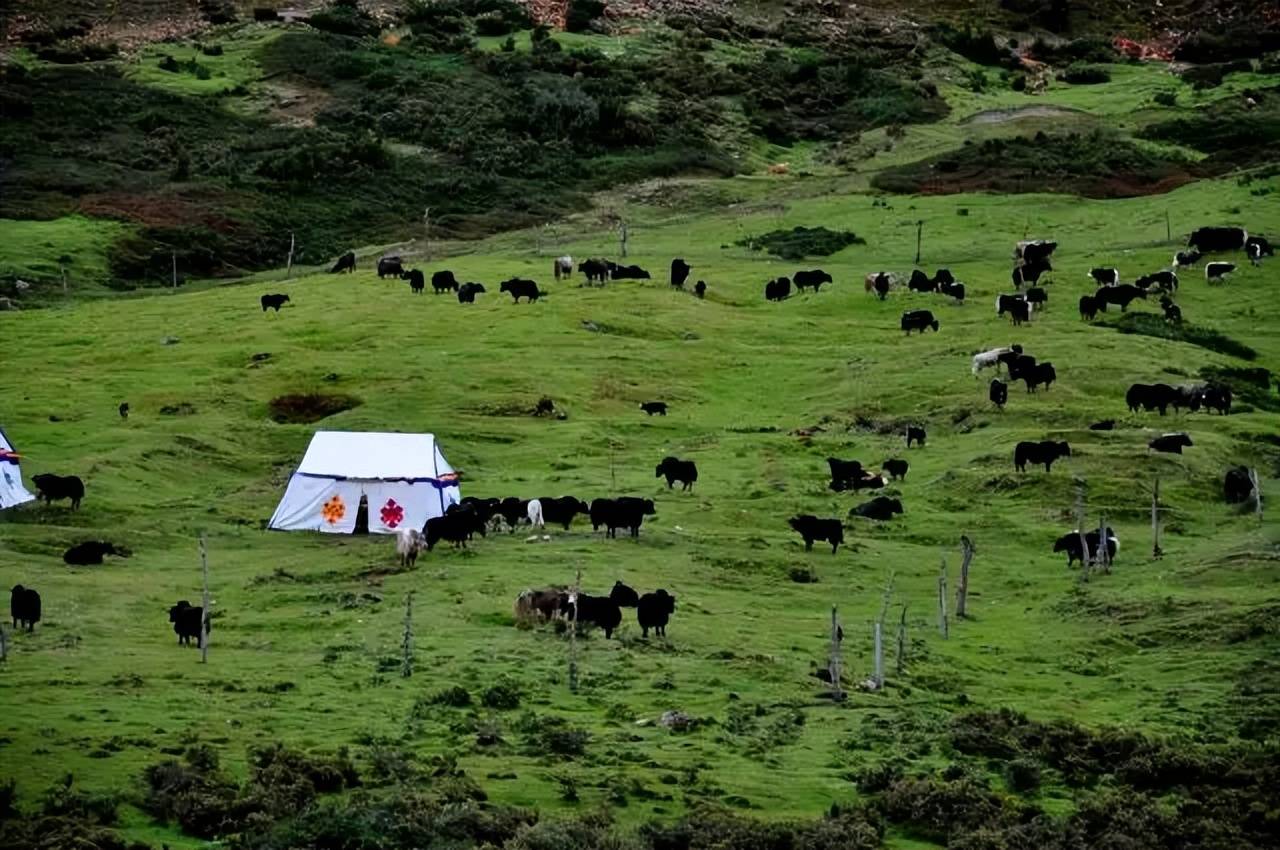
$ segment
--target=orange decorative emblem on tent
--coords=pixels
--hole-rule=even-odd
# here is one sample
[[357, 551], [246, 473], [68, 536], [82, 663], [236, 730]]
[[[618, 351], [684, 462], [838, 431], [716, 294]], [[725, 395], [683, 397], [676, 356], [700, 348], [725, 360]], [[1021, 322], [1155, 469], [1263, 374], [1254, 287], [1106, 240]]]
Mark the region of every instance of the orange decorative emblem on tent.
[[331, 525], [335, 525], [345, 517], [345, 504], [339, 495], [335, 495], [322, 506], [321, 513], [324, 520]]

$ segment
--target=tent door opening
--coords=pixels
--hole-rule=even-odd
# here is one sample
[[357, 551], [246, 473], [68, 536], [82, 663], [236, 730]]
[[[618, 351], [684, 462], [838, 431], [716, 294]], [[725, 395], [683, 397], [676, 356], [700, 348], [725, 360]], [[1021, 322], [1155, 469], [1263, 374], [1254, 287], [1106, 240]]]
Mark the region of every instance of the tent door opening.
[[369, 512], [368, 499], [367, 495], [362, 494], [360, 500], [356, 516], [355, 526], [352, 533], [366, 536], [369, 532]]

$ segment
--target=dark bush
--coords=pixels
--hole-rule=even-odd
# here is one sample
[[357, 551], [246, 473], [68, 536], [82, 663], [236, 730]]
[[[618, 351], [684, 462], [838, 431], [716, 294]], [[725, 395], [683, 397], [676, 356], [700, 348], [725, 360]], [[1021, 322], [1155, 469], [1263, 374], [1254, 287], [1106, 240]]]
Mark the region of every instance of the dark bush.
[[1158, 105], [1169, 107], [1174, 107], [1177, 103], [1177, 93], [1174, 91], [1163, 91], [1156, 93], [1153, 97], [1153, 101]]
[[201, 53], [205, 55], [215, 57], [224, 55], [223, 47], [219, 44], [206, 44], [201, 46]]
[[1280, 49], [1280, 27], [1274, 24], [1270, 26], [1231, 25], [1223, 29], [1211, 26], [1191, 31], [1174, 52], [1175, 58], [1182, 61], [1202, 64], [1206, 63], [1227, 62], [1261, 56], [1266, 53]]
[[993, 31], [969, 26], [958, 28], [943, 22], [935, 27], [934, 38], [949, 49], [965, 58], [982, 65], [993, 66], [1003, 66], [1009, 63], [1009, 52], [998, 45]]
[[519, 707], [521, 698], [518, 684], [508, 677], [502, 675], [497, 682], [484, 691], [481, 697], [481, 702], [485, 707], [500, 710], [512, 710]]
[[1137, 334], [1185, 342], [1217, 352], [1254, 361], [1258, 355], [1254, 349], [1215, 330], [1187, 322], [1172, 324], [1165, 322], [1162, 316], [1145, 312], [1129, 312], [1106, 324], [1125, 334]]
[[1059, 79], [1070, 84], [1098, 84], [1110, 82], [1111, 78], [1110, 72], [1105, 67], [1080, 63], [1075, 63], [1065, 69], [1058, 74]]
[[358, 0], [334, 0], [328, 6], [310, 15], [306, 21], [309, 25], [319, 30], [337, 35], [353, 37], [364, 37], [378, 35], [379, 26], [369, 13], [361, 8]]
[[348, 395], [320, 393], [285, 394], [274, 398], [268, 404], [269, 417], [274, 421], [283, 424], [309, 424], [358, 406], [362, 403], [361, 399]]
[[39, 59], [58, 64], [74, 64], [103, 61], [115, 58], [119, 52], [118, 44], [112, 43], [79, 41], [61, 42], [39, 47], [35, 51]]
[[1235, 60], [1235, 61], [1187, 67], [1181, 74], [1182, 79], [1193, 86], [1197, 90], [1201, 90], [1218, 87], [1223, 83], [1226, 75], [1233, 73], [1247, 73], [1252, 71], [1252, 64], [1247, 60]]
[[1035, 59], [1054, 65], [1065, 65], [1073, 63], [1100, 63], [1109, 64], [1120, 61], [1121, 57], [1115, 50], [1110, 41], [1104, 38], [1086, 37], [1065, 41], [1049, 41], [1038, 39], [1030, 45], [1029, 52]]
[[829, 256], [851, 245], [866, 244], [864, 239], [849, 231], [833, 231], [821, 226], [813, 228], [798, 226], [788, 230], [777, 230], [739, 240], [733, 244], [756, 250], [764, 250], [773, 255], [789, 260], [799, 260], [804, 258]]
[[434, 705], [443, 705], [451, 707], [465, 707], [471, 704], [471, 696], [466, 689], [455, 685], [436, 692], [427, 698], [428, 703]]
[[1227, 98], [1197, 110], [1193, 113], [1148, 126], [1139, 132], [1143, 138], [1180, 144], [1211, 154], [1223, 154], [1222, 159], [1235, 163], [1241, 153], [1255, 151], [1265, 155], [1280, 144], [1280, 97], [1268, 97], [1253, 109], [1246, 109], [1233, 98]]
[[584, 32], [590, 29], [592, 22], [602, 17], [605, 10], [605, 6], [602, 0], [570, 0], [565, 27], [567, 32]]
[[1039, 764], [1034, 759], [1020, 758], [1009, 761], [1004, 768], [1004, 776], [1006, 783], [1010, 789], [1018, 793], [1026, 793], [1035, 791], [1039, 788], [1041, 781], [1041, 772]]
[[202, 17], [212, 25], [221, 25], [233, 23], [237, 20], [235, 4], [230, 0], [200, 0], [199, 5]]

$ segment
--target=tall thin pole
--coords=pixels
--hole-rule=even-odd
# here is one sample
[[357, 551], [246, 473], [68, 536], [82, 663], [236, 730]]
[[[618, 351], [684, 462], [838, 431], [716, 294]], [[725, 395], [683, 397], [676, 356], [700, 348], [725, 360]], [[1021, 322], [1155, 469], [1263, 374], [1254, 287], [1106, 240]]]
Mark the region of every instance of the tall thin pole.
[[873, 679], [877, 689], [883, 688], [884, 682], [883, 659], [882, 626], [882, 622], [878, 621], [874, 623], [873, 640], [874, 638], [874, 668]]
[[840, 648], [841, 642], [842, 630], [839, 624], [837, 606], [833, 605], [831, 612], [831, 630], [828, 672], [830, 676], [833, 696], [838, 700], [843, 699], [841, 652]]
[[172, 288], [176, 289], [177, 285], [176, 250], [171, 250], [172, 276]]
[[412, 612], [414, 591], [410, 590], [406, 595], [405, 602], [405, 612], [402, 645], [402, 662], [401, 673], [402, 677], [409, 678], [413, 673], [413, 664], [414, 644], [412, 628]]
[[943, 639], [949, 638], [949, 628], [947, 610], [947, 569], [945, 557], [942, 560], [938, 581], [938, 596], [939, 626]]
[[1099, 543], [1097, 560], [1103, 572], [1110, 573], [1111, 569], [1109, 546], [1109, 535], [1107, 527], [1105, 514], [1101, 514], [1099, 522]]
[[570, 652], [568, 676], [568, 683], [570, 691], [576, 693], [578, 688], [577, 629], [578, 613], [580, 604], [579, 599], [581, 580], [581, 568], [579, 567], [576, 572], [575, 582], [572, 593], [573, 604], [572, 609], [572, 616], [570, 620]]
[[202, 532], [199, 539], [199, 548], [202, 570], [202, 615], [200, 648], [201, 646], [201, 663], [207, 663], [210, 637], [211, 601], [209, 590], [209, 578], [207, 552], [205, 536]]
[[1082, 481], [1077, 485], [1075, 510], [1081, 557], [1081, 581], [1089, 581], [1090, 563], [1091, 554], [1088, 548], [1086, 534], [1084, 528], [1084, 485]]
[[1165, 211], [1166, 225], [1166, 242], [1172, 242], [1171, 229], [1170, 215], [1167, 208]]
[[7, 661], [8, 639], [7, 630], [4, 624], [0, 622], [0, 662]]
[[961, 539], [962, 551], [962, 561], [957, 588], [957, 597], [955, 613], [956, 619], [967, 617], [967, 601], [969, 570], [973, 555], [975, 550], [967, 535], [962, 535]]
[[1158, 509], [1160, 494], [1160, 479], [1155, 477], [1152, 495], [1151, 512], [1152, 546], [1152, 555], [1153, 559], [1160, 559], [1163, 553], [1160, 544], [1160, 534]]
[[921, 248], [922, 234], [923, 220], [917, 220], [917, 248], [914, 263], [919, 266], [921, 259]]
[[1262, 496], [1259, 477], [1256, 468], [1250, 468], [1249, 473], [1250, 480], [1253, 488], [1253, 493], [1255, 508], [1255, 515], [1261, 520], [1263, 512]]
[[897, 635], [896, 672], [899, 677], [904, 675], [907, 644], [907, 606], [905, 603], [902, 608]]
[[295, 248], [295, 234], [291, 230], [290, 235], [290, 244], [287, 261], [286, 278], [287, 279], [291, 278], [291, 273]]

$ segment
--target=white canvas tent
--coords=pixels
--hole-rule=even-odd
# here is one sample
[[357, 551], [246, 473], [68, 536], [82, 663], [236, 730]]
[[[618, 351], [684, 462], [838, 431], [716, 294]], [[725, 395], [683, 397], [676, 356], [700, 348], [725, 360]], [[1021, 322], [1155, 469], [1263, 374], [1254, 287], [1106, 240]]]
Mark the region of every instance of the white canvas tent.
[[23, 485], [19, 463], [20, 457], [16, 452], [4, 432], [0, 428], [0, 511], [30, 501], [36, 498]]
[[448, 506], [461, 500], [456, 474], [441, 453], [432, 434], [322, 431], [315, 433], [306, 452], [269, 524], [271, 529], [318, 531], [328, 533], [351, 533], [355, 528], [357, 512], [362, 496], [367, 499], [370, 533], [393, 533], [403, 528], [422, 529], [427, 519], [443, 515]]

